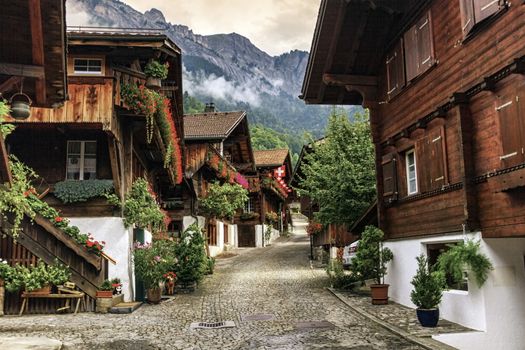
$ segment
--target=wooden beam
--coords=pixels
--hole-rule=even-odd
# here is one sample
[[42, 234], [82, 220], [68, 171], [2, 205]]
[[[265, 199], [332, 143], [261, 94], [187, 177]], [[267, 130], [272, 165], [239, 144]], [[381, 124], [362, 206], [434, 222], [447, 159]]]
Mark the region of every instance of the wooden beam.
[[472, 117], [467, 103], [459, 103], [454, 109], [458, 121], [459, 151], [459, 167], [463, 185], [462, 190], [464, 213], [464, 220], [465, 230], [470, 231], [474, 231], [480, 228], [477, 205], [477, 199], [476, 186], [474, 182], [475, 175], [474, 152], [472, 134], [473, 136], [473, 126]]
[[377, 77], [375, 76], [352, 75], [346, 74], [336, 74], [325, 73], [323, 76], [323, 82], [327, 85], [344, 86], [348, 85], [367, 86], [377, 86]]
[[35, 65], [29, 65], [8, 63], [0, 62], [0, 74], [5, 75], [22, 77], [35, 78], [44, 78], [45, 74], [43, 66]]
[[4, 141], [3, 136], [0, 135], [0, 184], [4, 183], [5, 182], [12, 183], [12, 177], [10, 169], [8, 160], [8, 156]]
[[118, 197], [122, 200], [123, 198], [123, 194], [121, 190], [121, 178], [119, 168], [120, 170], [120, 165], [117, 152], [117, 147], [115, 138], [109, 135], [108, 136], [108, 144], [111, 168], [115, 192]]
[[9, 78], [1, 84], [0, 85], [0, 94], [3, 93], [4, 93], [12, 89], [16, 84], [20, 82], [20, 77], [14, 76], [12, 76]]
[[[32, 63], [38, 66], [44, 66], [44, 42], [42, 24], [41, 4], [39, 0], [28, 0], [30, 24], [32, 43]], [[35, 83], [35, 99], [38, 104], [44, 104], [46, 101], [46, 91], [45, 76], [37, 79]]]

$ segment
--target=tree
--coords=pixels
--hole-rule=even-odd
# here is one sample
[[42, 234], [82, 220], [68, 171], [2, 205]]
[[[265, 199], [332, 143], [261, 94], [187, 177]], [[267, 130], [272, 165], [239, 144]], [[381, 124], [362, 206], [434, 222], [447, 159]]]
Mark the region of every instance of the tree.
[[187, 114], [193, 114], [200, 113], [204, 112], [205, 106], [205, 104], [196, 98], [190, 96], [186, 90], [183, 95], [183, 100], [184, 112]]
[[266, 150], [282, 148], [289, 148], [284, 138], [284, 134], [278, 132], [270, 128], [259, 125], [254, 125], [250, 130], [251, 136], [252, 146], [254, 150]]
[[339, 112], [334, 109], [328, 123], [326, 135], [322, 142], [313, 143], [313, 151], [304, 157], [303, 176], [299, 182], [299, 192], [306, 195], [319, 204], [320, 210], [316, 215], [319, 222], [325, 225], [332, 223], [341, 223], [352, 224], [370, 204], [376, 195], [375, 180], [374, 154], [368, 118], [368, 112], [354, 114], [354, 121], [350, 122], [344, 112]]

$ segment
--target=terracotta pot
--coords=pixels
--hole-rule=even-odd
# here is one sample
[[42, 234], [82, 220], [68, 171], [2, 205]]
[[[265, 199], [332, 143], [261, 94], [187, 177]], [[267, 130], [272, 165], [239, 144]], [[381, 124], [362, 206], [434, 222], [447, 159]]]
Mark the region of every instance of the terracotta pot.
[[372, 284], [374, 285], [370, 285], [372, 297], [372, 304], [377, 305], [383, 305], [388, 304], [388, 290], [389, 284]]
[[100, 290], [96, 292], [96, 297], [99, 298], [112, 298], [113, 294], [113, 292], [112, 290], [108, 291], [104, 291]]
[[161, 78], [147, 77], [146, 83], [146, 87], [147, 87], [153, 90], [159, 90], [161, 86]]
[[42, 295], [47, 295], [51, 293], [51, 287], [52, 286], [48, 285], [43, 287], [42, 288], [36, 289], [28, 293]]
[[148, 303], [152, 304], [156, 304], [160, 303], [161, 297], [161, 291], [160, 287], [155, 287], [157, 288], [153, 288], [147, 289], [147, 295]]

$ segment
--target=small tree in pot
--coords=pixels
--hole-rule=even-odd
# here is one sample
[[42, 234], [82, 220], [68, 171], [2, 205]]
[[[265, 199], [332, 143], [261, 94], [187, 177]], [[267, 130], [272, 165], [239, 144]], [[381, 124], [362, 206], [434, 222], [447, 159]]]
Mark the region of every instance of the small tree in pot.
[[434, 327], [437, 325], [439, 318], [439, 311], [438, 307], [441, 301], [446, 281], [444, 273], [441, 271], [432, 271], [428, 265], [428, 259], [422, 254], [416, 258], [418, 265], [418, 269], [411, 282], [414, 287], [410, 295], [411, 300], [417, 307], [417, 316], [420, 323], [423, 327]]
[[362, 280], [374, 279], [376, 283], [371, 285], [372, 295], [372, 304], [388, 304], [388, 284], [384, 284], [384, 277], [387, 271], [386, 264], [393, 259], [393, 253], [389, 248], [381, 246], [384, 235], [383, 231], [376, 227], [372, 226], [367, 226], [362, 234], [356, 256], [352, 262], [352, 270], [356, 273], [360, 275]]

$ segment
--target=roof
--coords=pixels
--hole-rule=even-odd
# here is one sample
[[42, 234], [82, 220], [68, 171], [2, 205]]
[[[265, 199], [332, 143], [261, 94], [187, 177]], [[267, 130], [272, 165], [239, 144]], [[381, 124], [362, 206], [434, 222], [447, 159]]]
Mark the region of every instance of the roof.
[[334, 104], [361, 105], [367, 92], [372, 95], [373, 88], [377, 85], [376, 77], [384, 65], [384, 55], [394, 43], [395, 38], [399, 36], [410, 17], [428, 5], [429, 0], [388, 0], [368, 1], [322, 0], [320, 7], [303, 84], [301, 97], [306, 103], [315, 104]]
[[199, 140], [224, 139], [228, 137], [239, 123], [246, 117], [246, 112], [242, 111], [236, 111], [234, 112], [211, 112], [187, 115], [184, 116], [184, 138], [187, 140]]
[[254, 155], [255, 161], [257, 167], [274, 166], [279, 166], [284, 164], [289, 153], [289, 149], [273, 149], [271, 150], [258, 150], [254, 151]]

